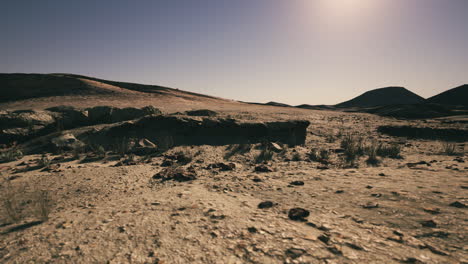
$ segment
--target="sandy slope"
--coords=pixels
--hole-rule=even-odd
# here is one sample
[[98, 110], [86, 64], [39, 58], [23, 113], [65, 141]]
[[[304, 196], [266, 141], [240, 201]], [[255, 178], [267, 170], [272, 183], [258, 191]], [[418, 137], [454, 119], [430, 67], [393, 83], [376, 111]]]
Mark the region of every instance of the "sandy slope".
[[[22, 230], [12, 231], [12, 225], [0, 225], [0, 262], [5, 263], [155, 263], [461, 263], [468, 262], [467, 245], [466, 209], [449, 206], [454, 201], [466, 202], [468, 181], [467, 176], [466, 151], [460, 161], [440, 153], [440, 143], [435, 141], [409, 140], [378, 135], [375, 130], [379, 124], [407, 124], [408, 122], [369, 115], [279, 108], [263, 106], [237, 108], [218, 104], [217, 109], [226, 108], [221, 115], [251, 120], [308, 119], [311, 123], [307, 145], [289, 149], [282, 155], [276, 154], [270, 164], [274, 171], [267, 173], [255, 173], [253, 160], [259, 149], [229, 159], [237, 165], [234, 171], [219, 171], [215, 169], [205, 169], [209, 164], [225, 161], [226, 147], [179, 147], [169, 152], [183, 151], [194, 155], [193, 161], [184, 167], [193, 166], [199, 177], [191, 182], [158, 181], [151, 177], [162, 169], [163, 156], [152, 158], [148, 163], [132, 166], [112, 167], [117, 161], [82, 163], [75, 161], [63, 162], [57, 172], [32, 171], [17, 173], [11, 171], [22, 167], [19, 161], [1, 165], [4, 175], [19, 177], [11, 181], [15, 185], [26, 183], [52, 190], [55, 205], [48, 221]], [[391, 142], [400, 142], [404, 147], [402, 160], [385, 159], [380, 167], [371, 167], [361, 164], [360, 168], [346, 169], [333, 165], [323, 171], [317, 162], [289, 160], [297, 153], [303, 158], [310, 149], [320, 147], [328, 149], [339, 149], [339, 140], [327, 142], [327, 136], [339, 130], [361, 133], [370, 138]], [[311, 211], [306, 223], [289, 220], [287, 213], [292, 207], [300, 207]], [[260, 209], [256, 206], [263, 201], [278, 203], [272, 208]], [[421, 221], [435, 220], [437, 227], [423, 227]], [[410, 167], [406, 164], [420, 161], [434, 162]], [[304, 186], [293, 186], [288, 183], [299, 180], [304, 182]], [[362, 206], [376, 202], [379, 207], [367, 209]], [[26, 161], [40, 157], [30, 155], [22, 160]], [[441, 213], [431, 214], [437, 207]], [[435, 121], [432, 126], [443, 126]]]

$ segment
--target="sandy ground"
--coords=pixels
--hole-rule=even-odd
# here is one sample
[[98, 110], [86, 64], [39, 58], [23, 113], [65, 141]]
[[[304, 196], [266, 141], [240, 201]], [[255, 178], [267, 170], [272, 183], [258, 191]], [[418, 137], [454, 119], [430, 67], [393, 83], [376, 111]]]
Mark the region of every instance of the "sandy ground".
[[[1, 164], [2, 175], [11, 179], [12, 188], [28, 185], [32, 189], [50, 189], [54, 206], [47, 221], [34, 224], [34, 217], [15, 224], [9, 224], [5, 217], [0, 217], [0, 263], [464, 263], [468, 262], [467, 209], [450, 206], [453, 202], [467, 203], [468, 179], [465, 142], [457, 144], [462, 153], [457, 157], [442, 154], [440, 142], [389, 137], [376, 133], [376, 126], [384, 124], [423, 124], [435, 126], [451, 126], [433, 121], [402, 121], [369, 115], [258, 106], [239, 107], [239, 103], [233, 102], [206, 108], [221, 111], [224, 116], [248, 120], [274, 120], [305, 119], [311, 122], [306, 146], [288, 147], [284, 153], [274, 155], [268, 166], [274, 171], [264, 173], [256, 172], [254, 159], [260, 150], [253, 148], [247, 153], [235, 155], [225, 161], [228, 146], [179, 147], [168, 152], [182, 151], [193, 156], [193, 160], [180, 168], [192, 167], [198, 177], [190, 182], [164, 181], [153, 179], [153, 175], [163, 170], [164, 157], [154, 157], [142, 164], [116, 167], [113, 160], [82, 163], [76, 160], [64, 162], [54, 171], [39, 171], [15, 172], [41, 156], [28, 156], [18, 161]], [[305, 159], [311, 148], [338, 149], [341, 139], [329, 140], [328, 136], [341, 131], [358, 132], [368, 139], [399, 143], [403, 148], [403, 159], [386, 159], [377, 167], [367, 166], [362, 159], [359, 168], [345, 168], [339, 165], [338, 156], [334, 154], [328, 167]], [[288, 218], [289, 209], [298, 207], [308, 210], [311, 214], [303, 221], [295, 221]], [[206, 169], [208, 165], [219, 162], [234, 162], [235, 170]], [[174, 112], [192, 108], [191, 104], [165, 106], [164, 111]], [[258, 203], [271, 200], [273, 207], [260, 209]], [[302, 181], [304, 185], [291, 185], [292, 181]], [[428, 164], [410, 165], [422, 161]], [[299, 161], [292, 161], [294, 156], [299, 157]]]

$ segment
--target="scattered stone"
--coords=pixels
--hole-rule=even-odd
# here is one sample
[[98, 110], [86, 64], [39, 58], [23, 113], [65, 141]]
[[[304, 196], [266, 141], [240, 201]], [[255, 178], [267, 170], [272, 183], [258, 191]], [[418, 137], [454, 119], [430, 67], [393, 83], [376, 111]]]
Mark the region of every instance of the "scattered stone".
[[253, 181], [259, 183], [257, 182], [262, 182], [263, 180], [257, 177], [255, 177], [251, 180]]
[[163, 181], [174, 180], [174, 181], [183, 182], [191, 181], [196, 179], [197, 177], [196, 173], [192, 171], [184, 170], [179, 170], [173, 171], [169, 169], [165, 169], [153, 176], [153, 179], [159, 179]]
[[288, 215], [289, 219], [296, 221], [306, 221], [305, 218], [307, 218], [310, 214], [311, 213], [307, 210], [302, 208], [292, 208], [291, 210], [290, 208]]
[[327, 234], [323, 234], [317, 237], [317, 238], [321, 241], [326, 244], [328, 244], [330, 240], [330, 236]]
[[437, 222], [435, 222], [435, 221], [431, 219], [431, 220], [422, 221], [421, 224], [424, 227], [434, 228], [438, 226]]
[[270, 201], [265, 201], [258, 204], [258, 206], [259, 209], [265, 209], [270, 208], [274, 206], [274, 203]]
[[380, 193], [374, 193], [370, 195], [373, 197], [374, 197], [378, 198], [382, 196], [382, 194]]
[[303, 186], [304, 184], [304, 182], [302, 181], [293, 181], [288, 184], [298, 186]]
[[441, 210], [440, 212], [440, 208], [423, 208], [424, 211], [428, 213], [436, 215], [436, 214], [440, 214]]
[[271, 172], [273, 171], [269, 166], [262, 164], [257, 166], [256, 165], [255, 170], [257, 172]]
[[253, 227], [248, 227], [247, 230], [251, 233], [257, 233], [258, 232], [257, 228]]
[[370, 185], [367, 185], [366, 188], [368, 189], [372, 189], [374, 187]]
[[362, 206], [363, 208], [368, 209], [378, 208], [379, 206], [379, 204], [377, 203], [372, 202], [368, 202], [368, 203]]
[[236, 166], [235, 163], [224, 163], [220, 162], [222, 163], [216, 163], [208, 165], [206, 169], [220, 169], [220, 171], [230, 171], [234, 170]]
[[270, 142], [268, 146], [269, 148], [275, 152], [279, 152], [283, 151], [283, 149], [280, 145], [276, 143]]
[[459, 208], [467, 208], [467, 205], [465, 203], [458, 201], [454, 201], [456, 202], [451, 202], [453, 203], [449, 204], [449, 206]]
[[199, 109], [201, 110], [197, 110], [187, 111], [186, 114], [190, 116], [204, 116], [211, 117], [216, 116], [219, 114], [216, 112], [211, 110], [205, 109]]
[[335, 193], [339, 194], [344, 193], [344, 190], [339, 190], [335, 191]]
[[387, 175], [383, 173], [379, 173], [379, 176], [385, 176]]
[[355, 243], [346, 242], [345, 245], [351, 248], [356, 250], [363, 251], [364, 249], [364, 248], [358, 245], [354, 244]]
[[416, 264], [425, 264], [424, 262], [420, 261], [420, 260], [413, 257], [410, 257], [403, 259], [400, 261], [401, 263]]
[[290, 248], [285, 251], [285, 255], [290, 258], [295, 259], [299, 258], [300, 257], [306, 253], [306, 251], [302, 249], [296, 248]]

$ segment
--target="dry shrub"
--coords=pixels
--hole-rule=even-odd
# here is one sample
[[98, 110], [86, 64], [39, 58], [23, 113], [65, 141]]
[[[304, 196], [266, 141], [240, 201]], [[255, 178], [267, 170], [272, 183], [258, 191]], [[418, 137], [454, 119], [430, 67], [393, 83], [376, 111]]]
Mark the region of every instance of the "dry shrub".
[[6, 222], [9, 223], [16, 223], [29, 218], [33, 218], [40, 221], [47, 221], [50, 213], [53, 208], [53, 201], [50, 190], [44, 189], [40, 189], [37, 184], [29, 185], [26, 183], [17, 183], [13, 184], [8, 178], [4, 177], [2, 180], [0, 187], [0, 200], [1, 210]]
[[458, 152], [456, 150], [457, 146], [456, 143], [449, 142], [443, 141], [445, 142], [441, 142], [442, 153], [446, 155], [452, 156], [457, 155], [458, 155]]

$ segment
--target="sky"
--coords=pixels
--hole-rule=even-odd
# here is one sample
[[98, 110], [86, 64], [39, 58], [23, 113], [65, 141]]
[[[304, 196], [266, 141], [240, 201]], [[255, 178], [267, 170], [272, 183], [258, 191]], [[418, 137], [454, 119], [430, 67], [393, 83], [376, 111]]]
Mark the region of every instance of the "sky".
[[275, 101], [294, 105], [303, 104], [335, 104], [352, 98], [368, 90], [389, 86], [402, 86], [424, 97], [429, 97], [468, 82], [468, 0], [136, 0], [132, 1], [116, 0], [17, 0], [3, 2], [0, 11], [0, 73], [73, 73], [111, 80], [160, 85], [231, 99], [253, 102]]

